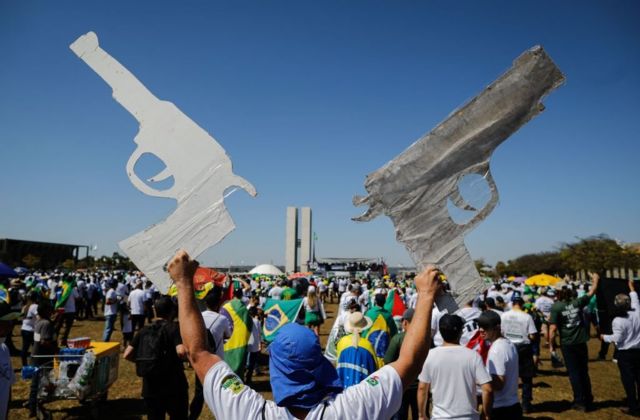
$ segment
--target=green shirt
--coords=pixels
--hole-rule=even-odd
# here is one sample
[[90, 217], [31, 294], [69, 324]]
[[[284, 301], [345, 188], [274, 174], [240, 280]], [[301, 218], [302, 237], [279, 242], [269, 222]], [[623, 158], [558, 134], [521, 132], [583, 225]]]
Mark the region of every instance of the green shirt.
[[400, 350], [405, 336], [405, 332], [404, 331], [397, 334], [392, 338], [390, 342], [384, 357], [384, 361], [385, 365], [389, 364], [397, 360], [399, 357]]
[[582, 321], [582, 309], [588, 304], [591, 297], [586, 295], [568, 302], [555, 302], [551, 309], [550, 320], [550, 324], [556, 324], [561, 338], [560, 345], [570, 345], [586, 343], [589, 339], [589, 334]]
[[[388, 348], [385, 354], [384, 359], [384, 364], [386, 365], [396, 361], [399, 357], [400, 350], [404, 339], [407, 332], [402, 331], [395, 335], [391, 340]], [[418, 385], [418, 379], [416, 379], [411, 385], [409, 389], [417, 389]]]

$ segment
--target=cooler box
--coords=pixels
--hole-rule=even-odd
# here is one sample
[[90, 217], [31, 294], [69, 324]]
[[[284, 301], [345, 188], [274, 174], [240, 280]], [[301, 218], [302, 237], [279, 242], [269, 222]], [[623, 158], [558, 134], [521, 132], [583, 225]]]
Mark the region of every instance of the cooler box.
[[111, 384], [117, 380], [120, 355], [120, 344], [116, 342], [98, 342], [92, 341], [90, 348], [94, 353], [96, 357], [96, 362], [92, 378], [91, 395], [95, 395], [105, 393]]

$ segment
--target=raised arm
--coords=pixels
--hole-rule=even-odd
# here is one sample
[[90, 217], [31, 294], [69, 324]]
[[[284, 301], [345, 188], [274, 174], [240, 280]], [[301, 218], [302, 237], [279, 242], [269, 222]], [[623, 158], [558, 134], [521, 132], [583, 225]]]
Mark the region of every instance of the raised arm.
[[415, 278], [415, 282], [418, 294], [418, 298], [411, 326], [411, 333], [406, 335], [401, 348], [398, 360], [390, 364], [398, 373], [402, 381], [403, 389], [407, 390], [417, 377], [422, 368], [428, 353], [429, 345], [431, 337], [430, 331], [431, 327], [431, 317], [436, 295], [439, 289], [439, 283], [437, 279], [438, 270], [434, 266], [430, 265]]
[[589, 274], [590, 278], [591, 276], [592, 284], [588, 293], [586, 294], [590, 297], [593, 296], [596, 292], [598, 285], [600, 277], [597, 273], [590, 272]]
[[204, 383], [205, 375], [213, 365], [221, 361], [221, 359], [207, 350], [207, 340], [203, 318], [196, 305], [193, 284], [193, 277], [198, 265], [197, 261], [192, 260], [184, 250], [179, 250], [168, 265], [168, 271], [178, 290], [178, 296], [179, 308], [178, 315], [182, 340], [190, 362], [201, 382]]

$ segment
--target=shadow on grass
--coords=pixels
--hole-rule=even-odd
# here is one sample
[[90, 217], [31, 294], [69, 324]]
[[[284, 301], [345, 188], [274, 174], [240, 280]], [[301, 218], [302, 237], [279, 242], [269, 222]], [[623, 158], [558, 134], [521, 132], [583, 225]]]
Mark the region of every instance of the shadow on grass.
[[47, 409], [47, 411], [55, 417], [61, 416], [66, 419], [110, 419], [141, 419], [146, 416], [144, 402], [142, 399], [123, 398], [125, 399], [108, 400], [104, 402], [93, 404], [80, 405], [67, 408]]
[[[556, 401], [547, 401], [534, 404], [533, 413], [538, 412], [543, 412], [562, 413], [571, 410], [573, 403], [568, 400], [560, 400]], [[597, 401], [593, 403], [593, 409], [589, 412], [596, 412], [601, 409], [616, 408], [625, 407], [625, 402], [618, 400], [606, 400], [604, 401]], [[575, 417], [578, 417], [577, 413]], [[542, 416], [537, 418], [543, 418]]]
[[565, 370], [552, 370], [538, 369], [536, 373], [538, 377], [539, 376], [554, 376], [567, 377], [568, 375], [567, 371]]

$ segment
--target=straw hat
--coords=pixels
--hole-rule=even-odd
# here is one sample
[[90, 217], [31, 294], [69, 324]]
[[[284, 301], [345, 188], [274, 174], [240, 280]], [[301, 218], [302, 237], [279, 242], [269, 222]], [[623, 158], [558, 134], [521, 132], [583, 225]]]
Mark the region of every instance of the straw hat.
[[365, 316], [360, 312], [352, 312], [349, 316], [345, 322], [344, 328], [347, 333], [358, 333], [371, 327], [372, 323], [371, 319]]

